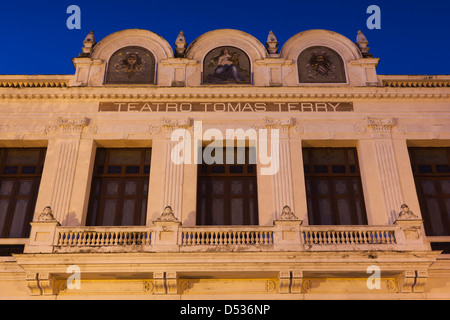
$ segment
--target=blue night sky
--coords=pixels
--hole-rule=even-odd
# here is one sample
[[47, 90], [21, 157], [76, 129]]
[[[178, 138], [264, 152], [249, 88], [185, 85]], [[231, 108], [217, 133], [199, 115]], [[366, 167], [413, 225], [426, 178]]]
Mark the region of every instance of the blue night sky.
[[[349, 0], [333, 1], [329, 0], [313, 1], [288, 0], [192, 1], [143, 0], [131, 1], [104, 0], [12, 1], [1, 0], [0, 15], [0, 32], [2, 47], [0, 51], [0, 74], [74, 74], [72, 59], [81, 52], [82, 42], [90, 30], [94, 30], [97, 42], [111, 33], [124, 29], [137, 28], [150, 30], [162, 36], [173, 46], [179, 31], [183, 30], [188, 44], [204, 33], [216, 29], [227, 28], [236, 29], [249, 33], [265, 44], [269, 30], [274, 32], [281, 46], [291, 37], [299, 32], [311, 29], [325, 29], [337, 32], [355, 42], [358, 29], [368, 37], [371, 54], [381, 59], [378, 69], [378, 74], [450, 74], [450, 17], [450, 0], [408, 0]], [[78, 5], [81, 10], [81, 30], [69, 30], [65, 24], [69, 16], [66, 12], [69, 5]], [[365, 12], [373, 4], [381, 7], [381, 30], [369, 30], [365, 24], [370, 15]]]

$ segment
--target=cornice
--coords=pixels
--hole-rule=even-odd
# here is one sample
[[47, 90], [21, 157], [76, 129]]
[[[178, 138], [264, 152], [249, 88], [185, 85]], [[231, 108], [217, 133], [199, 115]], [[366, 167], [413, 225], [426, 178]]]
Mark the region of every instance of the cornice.
[[0, 89], [0, 100], [90, 100], [101, 101], [113, 100], [117, 101], [124, 100], [164, 100], [209, 99], [236, 99], [256, 100], [277, 99], [323, 99], [356, 100], [425, 100], [436, 99], [441, 100], [450, 99], [450, 90], [426, 88], [422, 89], [412, 88], [393, 89], [377, 88], [362, 90], [358, 88], [350, 87], [333, 90], [335, 88], [285, 88], [279, 91], [264, 87], [250, 88], [224, 88], [218, 92], [213, 92], [206, 90], [201, 90], [206, 88], [191, 87], [175, 90], [171, 88], [136, 88], [122, 92], [121, 88], [88, 88], [72, 90], [69, 88], [40, 90], [36, 89], [25, 92], [21, 89], [4, 90]]

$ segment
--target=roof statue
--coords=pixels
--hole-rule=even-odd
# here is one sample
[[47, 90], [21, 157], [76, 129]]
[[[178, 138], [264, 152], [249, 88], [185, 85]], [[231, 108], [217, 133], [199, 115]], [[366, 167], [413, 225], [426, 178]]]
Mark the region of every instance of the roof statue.
[[357, 37], [356, 41], [357, 45], [361, 52], [364, 58], [368, 57], [372, 57], [373, 55], [369, 53], [369, 47], [367, 47], [368, 43], [369, 43], [367, 39], [363, 33], [359, 30], [358, 31]]

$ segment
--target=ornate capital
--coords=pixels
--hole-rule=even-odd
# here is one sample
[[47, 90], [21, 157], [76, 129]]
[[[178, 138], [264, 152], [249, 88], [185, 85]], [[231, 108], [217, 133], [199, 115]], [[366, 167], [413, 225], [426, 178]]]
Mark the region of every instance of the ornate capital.
[[293, 126], [295, 122], [295, 121], [292, 117], [285, 119], [276, 119], [264, 117], [264, 126], [267, 128], [272, 129], [276, 129], [280, 130], [281, 133], [287, 133], [289, 132], [289, 128]]
[[371, 130], [373, 139], [374, 138], [390, 138], [392, 129], [396, 124], [396, 120], [393, 118], [381, 119], [377, 118], [373, 118], [367, 117], [365, 123], [366, 121], [366, 126]]
[[89, 118], [85, 117], [76, 119], [59, 117], [57, 120], [57, 123], [60, 128], [62, 128], [64, 133], [81, 133], [81, 132], [85, 126], [86, 127], [89, 123]]
[[383, 119], [373, 118], [366, 118], [366, 125], [375, 133], [390, 133], [393, 126], [395, 126], [396, 122], [394, 118]]
[[162, 127], [166, 129], [167, 131], [172, 132], [177, 129], [183, 128], [186, 129], [192, 126], [192, 120], [189, 116], [185, 119], [176, 119], [162, 118], [161, 123]]

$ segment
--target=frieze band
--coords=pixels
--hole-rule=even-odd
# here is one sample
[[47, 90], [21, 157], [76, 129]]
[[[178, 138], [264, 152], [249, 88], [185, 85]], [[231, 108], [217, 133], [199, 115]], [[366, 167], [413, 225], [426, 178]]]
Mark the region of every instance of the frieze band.
[[354, 111], [352, 102], [291, 102], [100, 102], [98, 112], [182, 112], [186, 113], [193, 112], [217, 112], [221, 113], [230, 112], [350, 112]]

